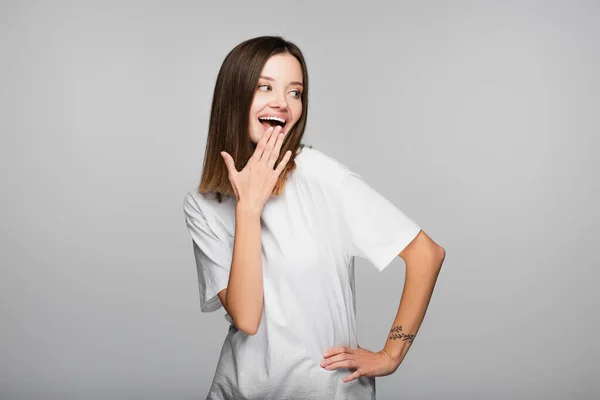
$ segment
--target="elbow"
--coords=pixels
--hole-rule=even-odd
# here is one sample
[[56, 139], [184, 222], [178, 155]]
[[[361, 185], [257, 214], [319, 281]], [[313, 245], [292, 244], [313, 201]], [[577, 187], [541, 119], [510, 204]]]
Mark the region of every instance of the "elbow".
[[243, 332], [247, 335], [252, 336], [256, 334], [258, 329], [257, 328], [255, 329], [241, 329], [239, 330]]
[[444, 248], [436, 244], [432, 244], [427, 250], [423, 251], [423, 257], [427, 260], [427, 264], [431, 265], [433, 269], [434, 268], [439, 270], [442, 266], [446, 256], [446, 252]]
[[235, 318], [232, 318], [234, 326], [240, 331], [241, 331], [246, 334], [251, 336], [256, 334], [258, 330], [258, 324], [256, 323], [252, 323], [248, 321], [241, 321]]
[[227, 299], [225, 302], [229, 307], [225, 307], [228, 312], [230, 316], [234, 326], [240, 331], [248, 335], [255, 335], [257, 332], [261, 321], [262, 313], [262, 307], [257, 311], [250, 310], [244, 309], [239, 310], [232, 306], [232, 305]]
[[439, 263], [440, 268], [445, 260], [446, 252], [444, 248], [440, 246], [437, 246], [436, 251], [436, 256]]
[[426, 233], [421, 230], [417, 236], [400, 252], [399, 256], [407, 263], [425, 263], [432, 266], [434, 268], [441, 268], [446, 255], [446, 252], [444, 248], [433, 241]]
[[247, 335], [248, 335], [252, 336], [256, 334], [258, 330], [258, 327], [253, 325], [248, 324], [246, 325], [239, 325], [235, 324], [238, 329]]

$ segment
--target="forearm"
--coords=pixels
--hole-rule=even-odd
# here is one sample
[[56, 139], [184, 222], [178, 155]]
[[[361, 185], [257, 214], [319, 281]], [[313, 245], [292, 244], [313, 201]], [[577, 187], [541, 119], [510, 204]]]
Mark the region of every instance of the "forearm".
[[444, 251], [440, 247], [440, 251], [433, 251], [417, 260], [412, 260], [406, 263], [406, 277], [398, 311], [383, 350], [399, 365], [408, 351], [418, 331], [426, 313], [445, 255]]
[[236, 207], [236, 214], [234, 248], [231, 268], [226, 295], [226, 300], [234, 325], [239, 329], [249, 334], [254, 334], [259, 326], [263, 305], [263, 278], [262, 265], [260, 212], [244, 208], [239, 202]]

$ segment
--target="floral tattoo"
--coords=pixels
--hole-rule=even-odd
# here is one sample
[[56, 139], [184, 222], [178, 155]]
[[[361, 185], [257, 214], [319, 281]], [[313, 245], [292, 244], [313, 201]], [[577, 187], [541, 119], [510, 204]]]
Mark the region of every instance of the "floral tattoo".
[[393, 340], [398, 339], [404, 340], [410, 342], [408, 343], [412, 343], [415, 337], [415, 334], [407, 334], [403, 332], [402, 331], [402, 326], [396, 326], [391, 329], [391, 334], [389, 338]]

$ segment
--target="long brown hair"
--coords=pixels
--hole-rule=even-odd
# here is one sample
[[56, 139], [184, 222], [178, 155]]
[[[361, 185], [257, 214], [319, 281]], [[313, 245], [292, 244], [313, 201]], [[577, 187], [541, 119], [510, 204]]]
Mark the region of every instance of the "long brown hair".
[[273, 195], [277, 196], [283, 192], [288, 173], [296, 169], [295, 159], [298, 149], [304, 146], [301, 142], [306, 125], [308, 108], [308, 73], [304, 57], [300, 49], [293, 43], [278, 36], [262, 36], [244, 41], [231, 50], [224, 60], [217, 77], [212, 102], [208, 135], [201, 180], [198, 189], [200, 193], [216, 192], [217, 199], [221, 203], [221, 195], [234, 196], [234, 192], [228, 177], [228, 170], [220, 152], [225, 151], [231, 155], [238, 171], [242, 170], [252, 155], [256, 146], [251, 140], [249, 134], [249, 115], [260, 73], [269, 58], [274, 55], [284, 53], [291, 54], [299, 61], [303, 74], [302, 113], [296, 124], [287, 134], [275, 166], [277, 166], [287, 151], [291, 149], [292, 155], [274, 187]]

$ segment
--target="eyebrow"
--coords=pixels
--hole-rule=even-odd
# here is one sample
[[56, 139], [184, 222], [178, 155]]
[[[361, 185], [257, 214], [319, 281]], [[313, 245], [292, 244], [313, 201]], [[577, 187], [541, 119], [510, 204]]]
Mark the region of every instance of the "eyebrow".
[[[303, 87], [303, 83], [297, 81], [293, 81], [289, 83], [293, 85], [298, 85]], [[260, 76], [260, 78], [271, 81], [275, 81], [276, 80], [270, 77], [264, 76]]]

